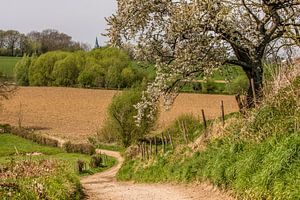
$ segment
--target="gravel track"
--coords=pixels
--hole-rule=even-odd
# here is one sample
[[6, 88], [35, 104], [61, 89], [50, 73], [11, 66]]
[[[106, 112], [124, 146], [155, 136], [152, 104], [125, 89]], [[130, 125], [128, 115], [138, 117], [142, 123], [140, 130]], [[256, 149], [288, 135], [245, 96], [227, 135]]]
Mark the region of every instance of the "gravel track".
[[86, 195], [86, 199], [95, 200], [192, 200], [232, 200], [232, 198], [209, 185], [204, 184], [198, 185], [182, 185], [160, 184], [137, 184], [130, 182], [118, 182], [115, 177], [117, 172], [121, 167], [124, 161], [119, 153], [105, 150], [97, 150], [104, 154], [114, 157], [118, 159], [118, 164], [113, 167], [107, 171], [90, 176], [82, 178], [81, 181], [84, 191]]

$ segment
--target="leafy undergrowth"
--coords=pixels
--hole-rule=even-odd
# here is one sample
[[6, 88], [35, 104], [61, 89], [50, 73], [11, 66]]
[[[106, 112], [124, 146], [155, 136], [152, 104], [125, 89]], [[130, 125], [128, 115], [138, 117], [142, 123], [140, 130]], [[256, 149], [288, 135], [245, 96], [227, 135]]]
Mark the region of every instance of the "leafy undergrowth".
[[118, 174], [119, 180], [134, 180], [138, 182], [167, 182], [171, 181], [180, 182], [205, 181], [207, 180], [220, 187], [233, 191], [238, 198], [253, 199], [299, 199], [300, 195], [300, 86], [300, 78], [298, 77], [292, 84], [278, 91], [278, 93], [269, 96], [261, 106], [250, 112], [246, 118], [234, 116], [230, 119], [233, 123], [225, 127], [223, 131], [225, 134], [220, 137], [213, 137], [205, 144], [205, 148], [194, 152], [188, 148], [183, 151], [176, 150], [172, 152], [168, 152], [163, 156], [158, 156], [146, 161], [139, 158], [131, 160], [127, 160]]
[[[110, 157], [103, 157], [101, 167], [92, 168], [88, 166], [92, 156], [82, 154], [70, 153], [65, 153], [62, 149], [58, 148], [43, 146], [11, 134], [0, 134], [0, 196], [4, 199], [80, 199], [82, 194], [79, 179], [80, 176], [88, 175], [100, 172], [112, 166], [116, 163], [116, 160]], [[82, 173], [80, 175], [77, 171], [77, 165], [78, 159], [86, 163]]]

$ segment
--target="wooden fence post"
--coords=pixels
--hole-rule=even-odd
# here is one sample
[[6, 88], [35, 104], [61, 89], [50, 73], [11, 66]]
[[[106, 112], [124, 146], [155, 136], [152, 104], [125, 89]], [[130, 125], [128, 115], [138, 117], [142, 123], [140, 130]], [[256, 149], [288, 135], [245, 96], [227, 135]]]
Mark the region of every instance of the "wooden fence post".
[[152, 157], [152, 139], [150, 139], [150, 157]]
[[204, 134], [206, 135], [204, 135], [206, 139], [207, 135], [207, 123], [204, 110], [203, 109], [201, 110], [202, 114], [203, 122], [205, 131]]
[[224, 106], [224, 102], [222, 99], [221, 104], [221, 112], [222, 124], [224, 128], [225, 125], [225, 113]]
[[157, 140], [156, 136], [154, 137], [155, 147], [155, 155], [159, 154], [158, 153]]
[[202, 108], [201, 112], [202, 110], [202, 116], [204, 127], [206, 130], [207, 128], [207, 123], [204, 110]]

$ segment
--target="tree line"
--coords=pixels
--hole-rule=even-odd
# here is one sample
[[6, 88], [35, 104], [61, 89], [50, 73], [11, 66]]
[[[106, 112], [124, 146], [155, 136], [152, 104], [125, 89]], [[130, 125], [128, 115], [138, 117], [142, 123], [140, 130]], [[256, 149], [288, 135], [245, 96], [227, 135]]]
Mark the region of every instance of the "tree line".
[[129, 88], [136, 84], [146, 82], [154, 76], [149, 73], [147, 68], [140, 67], [138, 63], [133, 61], [124, 50], [108, 47], [102, 47], [89, 52], [79, 51], [75, 52], [57, 51], [53, 51], [43, 54], [40, 56], [31, 56], [26, 55], [15, 65], [15, 78], [18, 85], [27, 86], [55, 86], [78, 87], [82, 87], [89, 88], [93, 87], [102, 88]]
[[72, 37], [66, 34], [53, 29], [47, 29], [40, 32], [36, 31], [33, 31], [27, 34], [21, 33], [16, 30], [0, 30], [0, 56], [22, 56], [25, 54], [30, 55], [35, 54], [40, 55], [47, 52], [52, 51], [58, 50], [69, 51], [88, 50], [89, 46], [86, 44], [77, 42], [72, 40]]

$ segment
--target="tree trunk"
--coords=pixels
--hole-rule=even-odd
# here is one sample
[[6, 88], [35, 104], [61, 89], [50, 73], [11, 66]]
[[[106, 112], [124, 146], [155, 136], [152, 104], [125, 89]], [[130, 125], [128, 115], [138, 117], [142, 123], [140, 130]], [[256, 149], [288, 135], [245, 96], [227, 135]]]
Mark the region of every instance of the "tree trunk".
[[13, 58], [14, 54], [14, 46], [12, 46], [11, 51], [11, 55]]
[[[251, 70], [245, 70], [246, 73], [249, 81], [249, 87], [247, 93], [247, 102], [246, 106], [247, 108], [251, 108], [256, 107], [254, 106], [258, 104], [262, 101], [263, 93], [263, 67], [261, 62], [253, 62], [251, 65]], [[252, 79], [253, 80], [253, 86], [252, 84]], [[254, 85], [254, 90], [253, 92], [253, 87]]]

